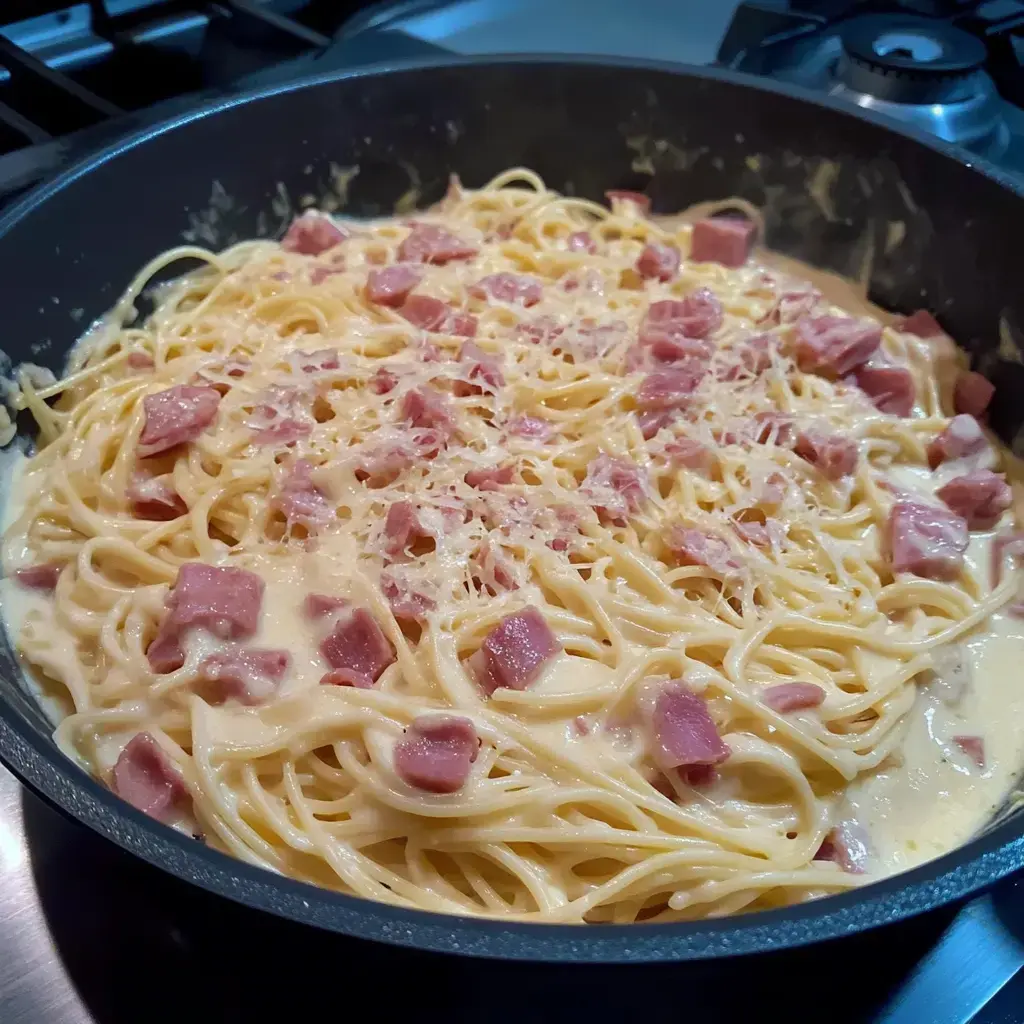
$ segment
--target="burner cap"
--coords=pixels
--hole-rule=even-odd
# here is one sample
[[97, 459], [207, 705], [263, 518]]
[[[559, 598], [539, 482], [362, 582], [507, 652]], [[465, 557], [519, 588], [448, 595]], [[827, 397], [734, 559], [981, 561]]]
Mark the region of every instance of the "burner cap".
[[890, 102], [919, 104], [956, 101], [968, 98], [977, 92], [979, 74], [988, 56], [984, 44], [969, 33], [945, 22], [927, 18], [898, 15], [868, 15], [852, 19], [841, 28], [840, 36], [844, 52], [837, 69], [840, 80], [849, 88]]

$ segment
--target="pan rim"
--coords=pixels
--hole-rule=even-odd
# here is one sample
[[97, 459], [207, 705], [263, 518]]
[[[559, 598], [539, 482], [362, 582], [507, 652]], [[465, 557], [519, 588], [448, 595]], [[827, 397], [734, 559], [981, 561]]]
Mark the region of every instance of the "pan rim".
[[[0, 697], [0, 758], [25, 785], [72, 818], [132, 854], [187, 883], [255, 909], [321, 929], [398, 946], [487, 958], [551, 962], [629, 963], [701, 960], [793, 948], [889, 924], [970, 896], [1024, 865], [1024, 822], [1009, 820], [944, 856], [909, 871], [848, 892], [794, 906], [721, 919], [673, 924], [590, 925], [547, 924], [447, 915], [379, 903], [278, 875], [206, 846], [156, 822], [124, 803], [32, 727], [5, 698]], [[307, 76], [214, 101], [128, 135], [83, 158], [15, 203], [0, 219], [0, 237], [80, 177], [130, 149], [195, 121], [248, 103], [345, 80], [465, 66], [540, 64], [645, 70], [716, 81], [791, 97], [912, 139], [933, 152], [957, 161], [1017, 196], [1024, 197], [1024, 186], [987, 162], [948, 143], [869, 112], [853, 112], [846, 104], [801, 88], [732, 71], [668, 62], [586, 55], [508, 54], [460, 57], [446, 56], [386, 62]]]

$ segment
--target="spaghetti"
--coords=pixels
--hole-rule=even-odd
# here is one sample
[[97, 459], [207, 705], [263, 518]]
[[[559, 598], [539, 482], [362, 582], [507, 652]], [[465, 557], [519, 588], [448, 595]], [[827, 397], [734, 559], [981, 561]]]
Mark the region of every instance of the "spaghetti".
[[[552, 922], [676, 921], [786, 904], [860, 885], [863, 848], [842, 810], [848, 784], [896, 759], [920, 678], [1016, 595], [1012, 573], [996, 584], [962, 553], [968, 539], [939, 540], [940, 572], [910, 537], [910, 565], [894, 566], [896, 506], [942, 505], [934, 490], [952, 475], [928, 460], [950, 437], [946, 342], [844, 314], [811, 286], [730, 248], [750, 235], [735, 224], [711, 224], [711, 259], [694, 260], [695, 224], [656, 222], [638, 197], [614, 196], [610, 208], [553, 193], [530, 171], [510, 170], [477, 191], [454, 184], [442, 204], [410, 221], [345, 222], [307, 213], [282, 243], [247, 241], [219, 253], [183, 246], [142, 269], [117, 308], [76, 348], [59, 383], [23, 370], [17, 402], [39, 422], [38, 452], [22, 469], [23, 505], [6, 534], [5, 567], [22, 576], [19, 650], [35, 676], [64, 701], [56, 738], [67, 753], [127, 797], [165, 798], [159, 815], [241, 859], [302, 880], [410, 908]], [[185, 258], [204, 266], [157, 289], [154, 313], [135, 324], [131, 307], [151, 278]], [[827, 337], [829, 319], [882, 345], [845, 369]], [[855, 378], [862, 367], [900, 371], [913, 410]], [[505, 639], [501, 624], [535, 614], [558, 650]], [[186, 622], [187, 590], [211, 585], [223, 606]], [[194, 564], [242, 570], [238, 591], [214, 587]], [[384, 665], [356, 662], [353, 622], [362, 622]], [[986, 473], [987, 442], [948, 460]], [[245, 627], [249, 573], [258, 578], [257, 620]], [[517, 676], [516, 658], [536, 655], [538, 665]], [[698, 736], [713, 753], [680, 752]], [[982, 533], [999, 529], [1004, 501]]]

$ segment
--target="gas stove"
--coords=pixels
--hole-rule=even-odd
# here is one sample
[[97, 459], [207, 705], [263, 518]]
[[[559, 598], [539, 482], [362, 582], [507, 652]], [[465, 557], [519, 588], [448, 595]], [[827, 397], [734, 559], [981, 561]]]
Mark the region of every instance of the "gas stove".
[[[648, 1013], [727, 1024], [782, 1006], [792, 1022], [826, 1017], [833, 1024], [1024, 1024], [1024, 881], [1011, 878], [972, 903], [825, 945], [721, 963], [600, 968], [487, 963], [394, 949], [313, 931], [209, 896], [129, 857], [28, 794], [0, 767], [0, 1020], [5, 1024], [155, 1024], [186, 1019], [223, 1023], [334, 1016], [350, 1007], [352, 976], [373, 989], [383, 1020], [412, 1016], [424, 1022], [621, 1020], [640, 1006]], [[1024, 176], [1024, 0], [909, 0], [902, 4], [831, 0], [769, 3], [720, 0], [408, 0], [368, 5], [357, 0], [90, 0], [71, 5], [43, 0], [7, 0], [0, 9], [0, 206], [85, 153], [127, 132], [173, 116], [199, 102], [310, 73], [432, 54], [512, 52], [584, 53], [715, 64], [804, 86], [944, 138]]]

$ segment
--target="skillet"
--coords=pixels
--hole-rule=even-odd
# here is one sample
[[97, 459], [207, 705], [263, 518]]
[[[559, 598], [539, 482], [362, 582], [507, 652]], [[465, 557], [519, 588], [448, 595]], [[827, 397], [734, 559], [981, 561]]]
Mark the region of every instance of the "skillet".
[[[962, 150], [791, 87], [726, 71], [607, 58], [507, 57], [420, 61], [341, 72], [241, 95], [138, 133], [77, 164], [8, 211], [0, 221], [0, 263], [4, 268], [4, 346], [12, 364], [28, 360], [60, 370], [69, 347], [88, 324], [112, 306], [137, 269], [156, 253], [187, 240], [218, 249], [246, 237], [279, 235], [308, 196], [351, 216], [386, 215], [401, 198], [422, 206], [441, 198], [452, 170], [473, 187], [513, 164], [530, 166], [558, 190], [599, 200], [609, 187], [645, 190], [656, 213], [672, 212], [704, 200], [740, 196], [763, 209], [768, 248], [867, 284], [871, 301], [897, 312], [929, 307], [997, 387], [989, 421], [1005, 442], [1022, 453], [1024, 299], [1019, 288], [1017, 257], [1024, 231], [1024, 195], [1021, 186]], [[52, 726], [26, 688], [8, 639], [0, 637], [0, 759], [26, 784], [60, 809], [130, 852], [191, 883], [261, 910], [332, 931], [423, 949], [520, 960], [630, 962], [715, 958], [813, 943], [892, 922], [974, 894], [1024, 864], [1024, 816], [1006, 807], [973, 842], [929, 864], [866, 888], [792, 908], [689, 924], [576, 927], [463, 919], [381, 905], [273, 875], [228, 857], [144, 817], [63, 756], [51, 739]]]

